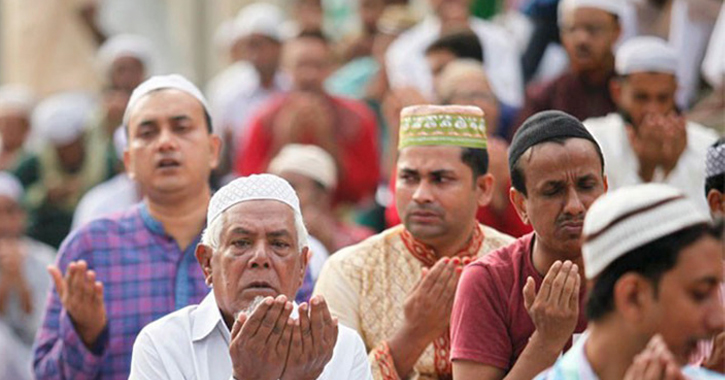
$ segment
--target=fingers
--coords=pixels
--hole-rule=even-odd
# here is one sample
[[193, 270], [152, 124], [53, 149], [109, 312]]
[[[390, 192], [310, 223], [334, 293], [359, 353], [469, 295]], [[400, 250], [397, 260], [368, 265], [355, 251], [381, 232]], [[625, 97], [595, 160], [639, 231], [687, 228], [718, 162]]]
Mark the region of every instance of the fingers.
[[450, 259], [449, 258], [445, 258], [440, 260], [431, 268], [427, 272], [424, 277], [421, 278], [420, 283], [420, 290], [425, 294], [429, 294], [434, 286], [438, 283], [438, 279], [444, 271], [447, 266]]
[[535, 282], [533, 278], [529, 276], [526, 280], [526, 284], [524, 285], [523, 292], [525, 307], [528, 311], [532, 306], [536, 297], [535, 288]]
[[310, 300], [310, 315], [311, 337], [312, 348], [322, 344], [324, 331], [323, 330], [326, 318], [323, 312], [327, 312], [329, 318], [329, 312], [322, 296], [317, 295]]
[[548, 298], [548, 302], [555, 305], [559, 305], [564, 291], [567, 284], [567, 280], [572, 267], [572, 262], [567, 260], [562, 265], [552, 283], [550, 294]]
[[572, 264], [569, 269], [566, 275], [563, 288], [560, 296], [558, 300], [559, 305], [563, 308], [567, 308], [570, 307], [572, 298], [575, 293], [575, 289], [578, 294], [578, 289], [576, 286], [579, 277], [578, 271], [578, 267], [576, 264]]
[[[427, 294], [433, 299], [438, 300], [438, 302], [444, 303], [447, 301], [451, 279], [457, 283], [455, 279], [456, 273], [456, 269], [460, 264], [460, 259], [456, 258], [451, 259], [445, 258], [439, 261], [444, 263], [440, 267], [440, 271], [432, 286]], [[434, 279], [430, 278], [431, 282]]]
[[296, 321], [288, 316], [286, 321], [286, 325], [284, 326], [278, 342], [277, 343], [277, 351], [280, 356], [286, 356], [289, 351], [292, 338], [293, 331], [299, 330], [295, 328]]
[[[289, 317], [293, 309], [292, 303], [287, 301], [287, 296], [281, 295], [275, 299], [275, 303], [262, 324], [262, 329], [266, 326], [270, 326], [270, 323], [264, 321], [272, 321], [271, 329], [267, 335], [267, 340], [268, 344], [276, 345], [280, 340], [286, 328]], [[266, 335], [260, 335], [263, 337]]]
[[47, 270], [50, 275], [52, 279], [59, 296], [62, 299], [65, 293], [65, 283], [62, 275], [58, 267], [54, 265], [48, 265]]
[[248, 317], [247, 317], [246, 313], [242, 312], [241, 311], [236, 318], [232, 328], [231, 335], [231, 339], [234, 340], [239, 334]]
[[559, 261], [555, 261], [548, 271], [536, 296], [542, 300], [548, 300], [552, 291], [553, 282], [558, 275], [562, 267], [562, 263]]
[[572, 292], [569, 299], [569, 308], [572, 310], [577, 310], [578, 312], [579, 306], [579, 296], [581, 288], [581, 276], [579, 275], [577, 270], [574, 277], [575, 279], [575, 284]]
[[259, 331], [262, 326], [262, 322], [265, 318], [268, 312], [272, 307], [274, 303], [274, 298], [270, 297], [266, 297], [263, 302], [258, 305], [254, 311], [252, 311], [251, 315], [247, 316], [246, 315], [247, 321], [241, 328], [241, 334], [251, 337], [257, 335]]

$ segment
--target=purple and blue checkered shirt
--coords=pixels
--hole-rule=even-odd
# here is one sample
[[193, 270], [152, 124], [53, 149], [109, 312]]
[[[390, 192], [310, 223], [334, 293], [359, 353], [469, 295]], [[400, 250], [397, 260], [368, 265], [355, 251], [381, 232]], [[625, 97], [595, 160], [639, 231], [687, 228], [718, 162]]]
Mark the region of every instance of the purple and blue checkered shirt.
[[92, 351], [85, 347], [75, 329], [69, 316], [62, 306], [56, 291], [51, 291], [48, 298], [43, 324], [37, 335], [34, 350], [34, 369], [37, 379], [127, 379], [130, 371], [132, 347], [138, 333], [147, 324], [186, 305], [199, 303], [209, 291], [194, 254], [199, 237], [182, 252], [175, 240], [164, 232], [161, 223], [150, 216], [146, 206], [142, 203], [125, 212], [112, 217], [95, 220], [72, 234], [65, 240], [59, 251], [57, 264], [63, 273], [70, 262], [83, 259], [97, 274], [97, 278], [104, 283], [104, 298], [108, 321], [107, 329], [99, 338]]

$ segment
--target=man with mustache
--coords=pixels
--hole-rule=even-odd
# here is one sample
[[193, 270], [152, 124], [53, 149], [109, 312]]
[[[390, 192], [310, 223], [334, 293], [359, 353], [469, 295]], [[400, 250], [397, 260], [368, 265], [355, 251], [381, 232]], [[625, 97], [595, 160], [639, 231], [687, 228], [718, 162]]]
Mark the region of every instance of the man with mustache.
[[128, 379], [132, 344], [142, 327], [168, 313], [201, 300], [208, 292], [203, 273], [195, 264], [194, 251], [205, 223], [206, 211], [211, 191], [208, 182], [211, 171], [218, 163], [220, 139], [213, 134], [206, 101], [200, 91], [186, 79], [178, 75], [153, 77], [138, 86], [131, 96], [123, 119], [129, 142], [124, 153], [124, 162], [128, 173], [145, 195], [143, 201], [129, 210], [92, 221], [69, 235], [61, 246], [55, 266], [48, 267], [56, 288], [48, 298], [44, 319], [35, 341], [34, 369], [37, 379]]
[[[553, 80], [543, 83], [535, 83], [528, 86], [524, 106], [519, 115], [519, 124], [535, 113], [550, 109], [562, 110], [581, 120], [591, 117], [603, 116], [617, 109], [608, 91], [609, 82], [614, 76], [614, 59], [613, 48], [621, 33], [620, 20], [622, 9], [621, 0], [562, 0], [559, 4], [559, 25], [561, 41], [567, 53], [570, 65], [569, 69]], [[513, 136], [515, 129], [509, 136]]]
[[338, 325], [337, 319], [332, 318], [323, 297], [317, 296], [308, 303], [298, 305], [291, 303], [303, 280], [309, 258], [308, 237], [302, 216], [299, 200], [292, 186], [282, 178], [269, 174], [238, 178], [221, 188], [211, 199], [207, 215], [208, 224], [196, 249], [196, 257], [212, 290], [199, 305], [190, 306], [169, 315], [145, 327], [134, 344], [131, 379], [209, 379], [279, 379], [284, 380], [323, 379], [370, 380], [370, 370], [363, 343], [353, 329]]
[[597, 200], [589, 210], [584, 225], [582, 254], [590, 287], [586, 310], [589, 321], [587, 334], [545, 374], [537, 378], [542, 380], [697, 379], [725, 379], [725, 376], [697, 367], [685, 367], [700, 341], [709, 339], [725, 329], [725, 314], [719, 290], [723, 280], [722, 261], [722, 224], [713, 226], [708, 215], [702, 212], [679, 190], [664, 184], [642, 184], [613, 191]]
[[544, 111], [529, 118], [515, 135], [509, 150], [509, 167], [513, 187], [510, 191], [510, 198], [522, 220], [533, 226], [534, 232], [520, 238], [510, 245], [489, 254], [469, 265], [462, 274], [451, 318], [451, 334], [453, 373], [456, 380], [481, 379], [530, 379], [554, 363], [559, 354], [571, 344], [573, 334], [581, 333], [587, 327], [583, 307], [586, 293], [580, 277], [582, 262], [580, 240], [584, 218], [588, 208], [607, 188], [603, 159], [599, 146], [580, 121], [562, 111]]
[[332, 255], [323, 268], [313, 293], [326, 296], [332, 313], [344, 324], [356, 329], [364, 339], [375, 379], [450, 379], [452, 375], [449, 357], [449, 319], [457, 284], [463, 265], [511, 242], [512, 238], [477, 222], [475, 218], [478, 207], [490, 203], [494, 180], [488, 170], [487, 138], [483, 113], [478, 107], [453, 105], [447, 106], [409, 106], [402, 110], [399, 137], [395, 202], [403, 224], [392, 228]]
[[704, 214], [709, 208], [702, 193], [705, 185], [705, 164], [707, 148], [717, 140], [717, 133], [702, 126], [688, 121], [681, 115], [675, 104], [675, 96], [678, 86], [676, 72], [679, 58], [674, 49], [663, 40], [656, 37], [646, 36], [632, 38], [623, 44], [616, 53], [616, 67], [617, 77], [612, 81], [611, 92], [619, 111], [600, 118], [588, 119], [584, 123], [600, 144], [607, 164], [607, 174], [612, 189], [650, 182], [665, 183], [680, 189], [694, 201]]

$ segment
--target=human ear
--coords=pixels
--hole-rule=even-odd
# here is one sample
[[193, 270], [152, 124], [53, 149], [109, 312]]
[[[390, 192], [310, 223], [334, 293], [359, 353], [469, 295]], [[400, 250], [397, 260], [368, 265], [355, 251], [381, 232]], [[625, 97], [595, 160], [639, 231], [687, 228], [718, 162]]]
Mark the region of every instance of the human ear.
[[201, 267], [205, 277], [205, 282], [208, 286], [212, 286], [212, 267], [211, 263], [213, 254], [213, 249], [206, 245], [202, 244], [198, 244], [195, 251], [195, 255]]
[[516, 210], [516, 211], [523, 223], [529, 225], [531, 220], [529, 219], [526, 207], [526, 196], [515, 189], [516, 188], [511, 187], [509, 193], [509, 197], [511, 202]]
[[725, 210], [723, 209], [724, 205], [723, 199], [724, 195], [716, 189], [711, 189], [707, 195], [707, 200], [710, 210], [713, 215], [721, 215], [725, 214]]
[[491, 201], [493, 196], [494, 186], [494, 178], [492, 174], [489, 173], [484, 175], [478, 176], [476, 179], [476, 186], [480, 191], [477, 197], [477, 202], [479, 207], [483, 207], [488, 205]]
[[640, 275], [632, 272], [623, 274], [614, 286], [613, 293], [613, 302], [615, 310], [629, 322], [635, 325], [642, 325], [647, 323], [647, 312], [651, 303], [654, 293], [650, 282]]

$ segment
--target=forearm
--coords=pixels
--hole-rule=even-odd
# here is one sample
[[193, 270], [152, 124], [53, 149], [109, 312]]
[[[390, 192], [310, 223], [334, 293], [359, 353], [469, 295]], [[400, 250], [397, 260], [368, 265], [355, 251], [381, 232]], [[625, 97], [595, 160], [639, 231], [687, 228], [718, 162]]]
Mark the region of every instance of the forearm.
[[560, 347], [552, 343], [541, 338], [535, 331], [525, 348], [514, 365], [509, 372], [504, 378], [504, 380], [528, 380], [532, 379], [537, 375], [554, 364], [563, 349], [563, 345]]
[[96, 378], [101, 369], [103, 354], [108, 343], [107, 334], [102, 334], [98, 341], [94, 351], [89, 350], [85, 345], [76, 331], [70, 318], [65, 312], [55, 313], [56, 325], [52, 326], [47, 319], [37, 338], [37, 346], [34, 352], [34, 366], [36, 377], [44, 379], [91, 379]]
[[413, 369], [416, 363], [431, 341], [422, 337], [422, 334], [417, 333], [404, 324], [396, 333], [387, 340], [387, 344], [389, 349], [390, 355], [393, 360], [395, 370], [400, 378], [405, 378]]

